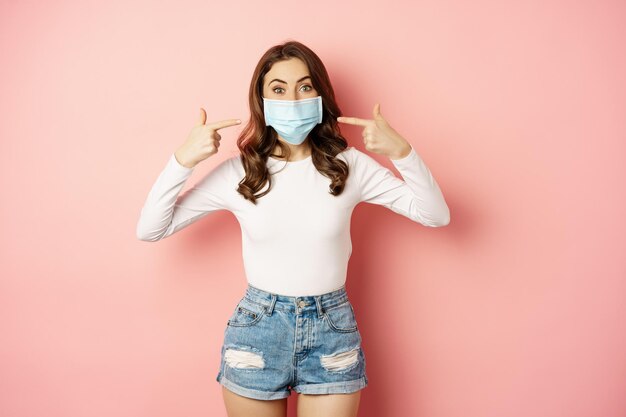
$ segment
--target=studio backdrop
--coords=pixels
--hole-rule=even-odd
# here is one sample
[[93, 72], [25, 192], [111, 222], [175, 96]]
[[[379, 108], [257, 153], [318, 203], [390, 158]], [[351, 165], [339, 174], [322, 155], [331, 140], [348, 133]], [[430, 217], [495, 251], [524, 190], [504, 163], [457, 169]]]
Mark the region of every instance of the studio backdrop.
[[[219, 152], [197, 166], [183, 189], [187, 190], [222, 161], [238, 154], [236, 139], [249, 118], [248, 89], [255, 64], [267, 48], [293, 38], [312, 48], [326, 65], [343, 115], [371, 119], [374, 104], [425, 161], [441, 188], [452, 213], [447, 227], [427, 227], [380, 206], [366, 203], [356, 206], [351, 220], [352, 251], [346, 285], [359, 322], [369, 381], [361, 400], [360, 416], [499, 417], [617, 417], [626, 415], [625, 251], [626, 243], [626, 108], [625, 3], [617, 1], [321, 1], [305, 3], [282, 1], [57, 1], [4, 1], [0, 3], [0, 151], [2, 180], [0, 279], [0, 415], [8, 417], [105, 417], [226, 416], [220, 386], [216, 381], [225, 324], [246, 286], [239, 224], [231, 211], [217, 211], [162, 241], [139, 241], [135, 228], [148, 191], [174, 151], [182, 145], [204, 107], [209, 121], [240, 118], [243, 124], [223, 130]], [[359, 126], [340, 126], [349, 143], [399, 175], [389, 158], [366, 151]]]

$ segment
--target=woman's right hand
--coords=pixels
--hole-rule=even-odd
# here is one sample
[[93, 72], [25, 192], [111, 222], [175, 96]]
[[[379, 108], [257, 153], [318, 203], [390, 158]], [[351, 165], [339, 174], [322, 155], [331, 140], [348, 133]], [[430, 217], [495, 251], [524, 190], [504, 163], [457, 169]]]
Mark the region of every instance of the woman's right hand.
[[217, 131], [223, 128], [240, 124], [241, 119], [229, 119], [206, 124], [207, 115], [204, 109], [200, 108], [201, 112], [199, 122], [191, 131], [185, 143], [176, 151], [175, 156], [179, 163], [188, 168], [193, 168], [200, 162], [206, 159], [217, 152], [220, 144], [221, 136]]

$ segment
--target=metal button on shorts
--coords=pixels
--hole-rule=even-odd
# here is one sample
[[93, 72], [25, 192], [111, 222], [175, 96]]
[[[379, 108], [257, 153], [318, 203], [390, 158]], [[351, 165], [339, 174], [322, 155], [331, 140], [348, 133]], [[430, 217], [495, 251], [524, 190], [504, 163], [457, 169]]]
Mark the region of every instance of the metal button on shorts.
[[216, 378], [219, 383], [237, 394], [256, 399], [270, 400], [288, 397], [293, 389], [296, 393], [315, 394], [349, 393], [357, 391], [367, 386], [366, 363], [354, 309], [348, 298], [345, 287], [321, 295], [292, 297], [273, 293], [248, 285], [245, 294], [238, 303], [227, 323], [222, 347], [220, 368]]

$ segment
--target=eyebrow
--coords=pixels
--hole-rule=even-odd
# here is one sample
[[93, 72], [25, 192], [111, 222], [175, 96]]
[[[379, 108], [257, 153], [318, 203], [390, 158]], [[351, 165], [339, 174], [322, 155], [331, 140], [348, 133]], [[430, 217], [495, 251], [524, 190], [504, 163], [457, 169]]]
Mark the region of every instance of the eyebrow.
[[[279, 79], [274, 79], [268, 83], [268, 85], [275, 81], [281, 82], [285, 84], [287, 84], [288, 83], [284, 81]], [[308, 75], [304, 77], [303, 77], [295, 82], [298, 83], [308, 78], [312, 78]]]

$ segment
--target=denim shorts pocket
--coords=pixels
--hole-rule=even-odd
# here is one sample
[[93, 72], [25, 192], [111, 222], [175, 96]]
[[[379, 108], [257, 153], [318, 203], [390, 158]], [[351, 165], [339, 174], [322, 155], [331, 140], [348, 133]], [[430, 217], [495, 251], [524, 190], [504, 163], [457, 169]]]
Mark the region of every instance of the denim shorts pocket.
[[246, 327], [256, 325], [266, 314], [266, 307], [260, 304], [252, 302], [243, 297], [239, 302], [227, 323], [228, 326], [239, 327]]
[[340, 333], [344, 333], [357, 331], [357, 324], [355, 314], [351, 303], [348, 301], [336, 306], [334, 306], [324, 311], [324, 317], [332, 331]]

